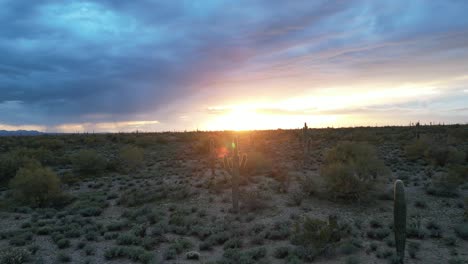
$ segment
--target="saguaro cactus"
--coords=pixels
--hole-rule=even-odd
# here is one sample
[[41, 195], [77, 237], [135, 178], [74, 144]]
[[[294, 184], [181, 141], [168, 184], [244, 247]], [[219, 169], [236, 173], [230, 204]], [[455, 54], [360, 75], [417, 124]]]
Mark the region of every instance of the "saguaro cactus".
[[415, 126], [415, 128], [416, 138], [419, 139], [420, 137], [420, 122], [418, 121]]
[[239, 184], [240, 170], [245, 168], [247, 156], [244, 154], [240, 160], [238, 148], [239, 150], [238, 140], [235, 136], [234, 141], [231, 145], [232, 153], [232, 158], [229, 160], [227, 156], [224, 157], [224, 167], [228, 172], [231, 176], [232, 190], [232, 200], [234, 212], [237, 213], [239, 210]]
[[216, 155], [216, 151], [214, 145], [214, 141], [211, 137], [210, 141], [209, 152], [209, 160], [212, 177], [213, 176], [215, 175], [215, 167]]
[[304, 127], [302, 129], [302, 137], [303, 155], [303, 166], [305, 167], [307, 163], [308, 159], [309, 152], [310, 148], [310, 142], [309, 133], [307, 125], [307, 123], [304, 123]]
[[406, 202], [404, 184], [401, 180], [397, 180], [394, 185], [394, 227], [395, 239], [397, 255], [401, 264], [404, 260], [405, 251], [406, 233]]

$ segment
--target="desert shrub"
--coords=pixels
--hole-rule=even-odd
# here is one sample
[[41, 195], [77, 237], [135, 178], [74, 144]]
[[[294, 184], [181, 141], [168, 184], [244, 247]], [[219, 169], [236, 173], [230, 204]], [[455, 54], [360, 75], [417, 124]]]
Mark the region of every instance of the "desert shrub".
[[457, 235], [459, 237], [465, 240], [468, 240], [468, 223], [465, 222], [460, 224], [455, 227], [455, 232]]
[[[210, 152], [210, 142], [211, 138], [209, 137], [204, 137], [193, 143], [192, 146], [194, 153], [198, 155], [202, 155], [205, 156], [209, 154]], [[215, 145], [217, 145], [216, 142], [215, 140]]]
[[246, 191], [241, 193], [241, 198], [240, 196], [241, 204], [242, 208], [245, 208], [248, 212], [262, 210], [268, 207], [268, 205], [266, 201], [266, 198], [264, 194], [257, 190], [249, 190], [251, 191]]
[[432, 179], [431, 184], [427, 186], [426, 191], [428, 194], [437, 196], [448, 197], [454, 197], [458, 196], [458, 188], [460, 181], [459, 177], [453, 173], [446, 173], [442, 172], [435, 175]]
[[185, 250], [188, 250], [192, 248], [193, 246], [193, 244], [188, 240], [184, 238], [179, 238], [174, 241], [173, 241], [164, 254], [164, 258], [167, 260], [171, 259], [175, 259], [176, 256], [181, 253]]
[[146, 264], [146, 263], [150, 263], [153, 258], [153, 254], [150, 252], [146, 251], [143, 249], [137, 247], [117, 246], [118, 247], [114, 247], [107, 249], [104, 253], [104, 257], [108, 260], [110, 260], [120, 258], [125, 258], [138, 262]]
[[413, 217], [412, 215], [408, 224], [407, 223], [406, 234], [408, 238], [423, 239], [426, 235], [426, 233], [422, 226], [422, 217], [419, 215], [414, 215]]
[[237, 238], [231, 238], [225, 242], [223, 246], [224, 250], [229, 249], [237, 248], [241, 248], [243, 243], [241, 239]]
[[344, 263], [349, 264], [357, 264], [361, 263], [361, 262], [358, 257], [354, 256], [349, 256], [351, 257], [346, 258], [346, 262]]
[[206, 241], [207, 242], [211, 245], [221, 245], [225, 243], [230, 238], [230, 234], [226, 231], [222, 231], [214, 234], [207, 238]]
[[288, 198], [287, 204], [291, 206], [299, 206], [301, 205], [304, 198], [304, 192], [297, 190], [296, 190], [289, 193]]
[[70, 240], [66, 239], [61, 239], [56, 242], [58, 243], [56, 243], [58, 248], [61, 249], [68, 248], [70, 245]]
[[312, 260], [317, 256], [330, 251], [342, 237], [344, 234], [344, 229], [338, 225], [336, 218], [330, 217], [328, 222], [317, 219], [313, 219], [307, 217], [302, 220], [295, 223], [292, 239], [292, 243], [303, 247], [307, 252], [307, 259]]
[[414, 241], [410, 241], [408, 244], [408, 252], [411, 258], [416, 258], [416, 255], [417, 253], [420, 249], [420, 243]]
[[85, 254], [88, 256], [95, 255], [96, 251], [96, 250], [95, 246], [90, 245], [86, 245], [84, 248]]
[[438, 144], [428, 146], [430, 147], [425, 151], [425, 156], [435, 165], [440, 166], [444, 166], [448, 164], [462, 164], [465, 159], [465, 153], [456, 149], [456, 148]]
[[382, 240], [390, 235], [390, 230], [389, 230], [386, 228], [378, 228], [376, 229], [368, 230], [367, 233], [366, 233], [369, 238], [378, 240]]
[[36, 148], [39, 147], [44, 147], [44, 148], [56, 151], [61, 149], [65, 147], [66, 145], [64, 141], [60, 139], [56, 138], [42, 138], [38, 140], [34, 142], [35, 143], [31, 145]]
[[452, 257], [448, 260], [448, 264], [464, 264], [465, 262], [464, 260], [457, 257]]
[[17, 172], [25, 163], [29, 162], [30, 158], [22, 156], [18, 151], [11, 151], [6, 153], [0, 154], [0, 183], [1, 185], [6, 184], [15, 176]]
[[277, 166], [272, 169], [269, 176], [278, 181], [280, 185], [279, 188], [279, 192], [288, 192], [289, 187], [290, 183], [290, 177], [288, 173], [288, 171], [281, 167]]
[[357, 240], [353, 239], [355, 240], [344, 241], [346, 242], [340, 244], [338, 248], [338, 250], [341, 254], [348, 255], [356, 253], [362, 246], [361, 242]]
[[456, 182], [458, 182], [458, 184], [462, 184], [468, 180], [468, 166], [464, 165], [450, 165], [448, 169], [449, 178]]
[[120, 231], [129, 225], [127, 221], [113, 221], [115, 222], [110, 222], [106, 227], [107, 230], [110, 231]]
[[219, 263], [233, 264], [237, 263], [250, 264], [259, 263], [266, 255], [266, 249], [262, 247], [258, 248], [254, 248], [249, 250], [243, 251], [242, 251], [238, 248], [229, 249], [225, 250], [223, 254], [223, 258]]
[[62, 262], [64, 263], [71, 262], [71, 257], [64, 252], [59, 252], [57, 256], [57, 258], [58, 262]]
[[283, 259], [287, 257], [290, 254], [291, 250], [289, 247], [285, 246], [281, 246], [274, 249], [273, 256], [278, 259]]
[[370, 191], [374, 190], [380, 180], [381, 176], [385, 175], [389, 172], [382, 160], [378, 159], [375, 149], [370, 145], [366, 143], [345, 142], [341, 142], [327, 153], [325, 159], [324, 164], [321, 169], [321, 176], [325, 179], [327, 191], [335, 198], [342, 198], [351, 201], [361, 200], [369, 195]]
[[85, 217], [97, 216], [101, 214], [104, 209], [105, 208], [109, 206], [109, 203], [103, 198], [105, 197], [86, 194], [80, 196], [80, 198], [72, 207], [73, 212], [82, 216]]
[[117, 244], [120, 245], [138, 245], [141, 243], [141, 239], [133, 234], [129, 233], [123, 233], [119, 235], [116, 241]]
[[272, 164], [271, 160], [266, 157], [262, 152], [252, 152], [248, 154], [246, 166], [245, 170], [249, 175], [253, 175], [265, 173], [270, 172], [272, 169]]
[[80, 209], [78, 212], [81, 216], [85, 217], [98, 216], [102, 213], [102, 208], [94, 206], [86, 208], [84, 208]]
[[6, 248], [8, 249], [1, 250], [0, 253], [0, 263], [9, 264], [19, 264], [27, 262], [30, 257], [30, 252], [25, 249], [21, 248]]
[[414, 141], [408, 145], [404, 148], [406, 156], [408, 159], [413, 161], [418, 159], [423, 158], [429, 145], [428, 139], [426, 138], [421, 138]]
[[427, 207], [427, 205], [425, 201], [423, 200], [416, 200], [414, 204], [415, 207], [422, 209], [426, 209]]
[[306, 176], [304, 177], [298, 177], [297, 179], [298, 181], [303, 194], [307, 196], [311, 196], [314, 195], [317, 190], [317, 185], [315, 181], [312, 177], [308, 177]]
[[106, 167], [106, 162], [104, 158], [100, 156], [97, 152], [93, 150], [89, 150], [85, 149], [86, 150], [81, 150], [77, 153], [72, 156], [71, 159], [73, 166], [73, 170], [81, 174], [88, 175], [94, 175], [98, 174], [103, 171]]
[[266, 232], [265, 233], [265, 238], [273, 240], [281, 240], [285, 239], [289, 237], [291, 232], [291, 222], [289, 221], [278, 221], [273, 224], [273, 226]]
[[166, 198], [169, 195], [170, 191], [168, 188], [160, 187], [155, 187], [147, 191], [143, 191], [135, 189], [130, 189], [124, 192], [117, 201], [117, 204], [123, 206], [132, 207], [149, 203]]
[[56, 174], [50, 169], [42, 167], [40, 163], [36, 161], [30, 161], [23, 167], [19, 169], [15, 177], [10, 182], [10, 186], [13, 192], [13, 197], [20, 202], [28, 204], [32, 206], [45, 206], [50, 204], [61, 196], [60, 181]]
[[139, 166], [143, 163], [144, 157], [144, 151], [142, 148], [134, 146], [128, 145], [123, 147], [120, 151], [119, 155], [122, 162], [124, 166], [124, 168], [129, 169], [133, 169]]

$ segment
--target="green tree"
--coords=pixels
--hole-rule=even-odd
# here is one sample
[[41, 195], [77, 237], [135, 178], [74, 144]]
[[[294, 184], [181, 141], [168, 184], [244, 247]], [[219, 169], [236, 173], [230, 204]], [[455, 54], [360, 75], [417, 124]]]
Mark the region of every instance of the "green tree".
[[11, 180], [9, 185], [13, 192], [13, 196], [17, 201], [34, 206], [45, 206], [61, 195], [60, 180], [56, 174], [51, 169], [43, 167], [38, 161], [31, 160], [18, 170], [15, 177]]
[[81, 174], [90, 175], [97, 174], [103, 171], [106, 167], [106, 160], [102, 157], [94, 150], [90, 150], [84, 149], [86, 150], [81, 150], [77, 153], [71, 157], [73, 166], [73, 170]]

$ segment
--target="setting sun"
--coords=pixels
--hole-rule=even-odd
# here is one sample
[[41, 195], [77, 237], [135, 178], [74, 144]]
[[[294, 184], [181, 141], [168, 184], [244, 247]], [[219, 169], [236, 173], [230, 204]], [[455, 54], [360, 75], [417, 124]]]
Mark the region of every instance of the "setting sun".
[[156, 0], [134, 1], [98, 0], [0, 0], [0, 263], [145, 263], [224, 263], [229, 264], [282, 263], [382, 263], [415, 264], [468, 263], [468, 213], [468, 0], [295, 0], [289, 1], [255, 0]]

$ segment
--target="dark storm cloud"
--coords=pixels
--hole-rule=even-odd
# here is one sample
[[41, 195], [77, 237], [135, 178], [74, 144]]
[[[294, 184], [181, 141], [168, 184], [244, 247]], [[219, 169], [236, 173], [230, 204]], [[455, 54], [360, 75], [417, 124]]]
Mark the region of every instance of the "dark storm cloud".
[[[48, 0], [34, 1], [0, 0], [0, 111], [0, 123], [57, 125], [64, 123], [88, 122], [90, 116], [103, 117], [93, 121], [124, 120], [131, 116], [163, 109], [173, 102], [207, 89], [217, 89], [219, 84], [242, 82], [296, 76], [312, 71], [318, 72], [317, 81], [329, 75], [338, 76], [353, 70], [374, 71], [376, 76], [406, 65], [416, 68], [422, 62], [417, 59], [410, 63], [402, 62], [409, 57], [421, 58], [417, 50], [431, 57], [431, 52], [448, 52], [458, 50], [458, 57], [448, 53], [438, 60], [446, 64], [468, 58], [466, 50], [468, 19], [464, 12], [468, 7], [467, 1], [336, 1], [113, 1], [109, 0], [71, 1]], [[432, 36], [455, 36], [436, 42]], [[406, 50], [400, 43], [411, 42]], [[461, 63], [457, 71], [466, 69]], [[397, 48], [385, 49], [393, 44]], [[225, 91], [213, 90], [213, 94]], [[394, 75], [399, 76], [403, 73], [398, 71]]]

